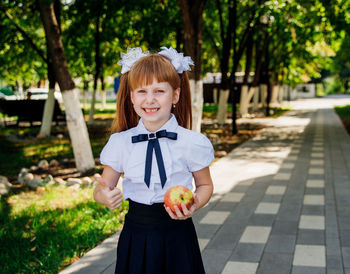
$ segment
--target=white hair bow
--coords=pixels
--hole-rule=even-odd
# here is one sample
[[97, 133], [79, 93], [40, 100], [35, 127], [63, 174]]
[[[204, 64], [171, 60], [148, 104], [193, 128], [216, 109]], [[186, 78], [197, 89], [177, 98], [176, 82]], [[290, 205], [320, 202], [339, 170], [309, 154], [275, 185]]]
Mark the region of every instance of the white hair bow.
[[[162, 51], [158, 53], [168, 58], [171, 62], [175, 69], [179, 74], [183, 73], [185, 71], [191, 71], [190, 65], [194, 65], [194, 63], [190, 57], [178, 52], [171, 47], [167, 48], [165, 47], [161, 47]], [[148, 55], [150, 53], [147, 51], [142, 53], [142, 49], [139, 47], [135, 48], [128, 48], [127, 53], [121, 53], [121, 60], [117, 63], [122, 66], [121, 74], [123, 74], [129, 71], [136, 61], [143, 57]]]
[[158, 53], [168, 58], [171, 62], [174, 67], [179, 74], [183, 73], [183, 71], [189, 71], [191, 70], [190, 65], [194, 65], [194, 63], [190, 56], [184, 56], [184, 54], [182, 53], [177, 52], [174, 48], [170, 47], [169, 48], [163, 47], [160, 48], [163, 50]]
[[117, 63], [122, 66], [122, 68], [121, 73], [123, 74], [129, 71], [135, 62], [139, 60], [141, 58], [148, 55], [149, 53], [148, 51], [144, 52], [141, 51], [143, 50], [139, 47], [135, 48], [128, 48], [127, 52], [125, 53], [121, 53], [121, 60]]

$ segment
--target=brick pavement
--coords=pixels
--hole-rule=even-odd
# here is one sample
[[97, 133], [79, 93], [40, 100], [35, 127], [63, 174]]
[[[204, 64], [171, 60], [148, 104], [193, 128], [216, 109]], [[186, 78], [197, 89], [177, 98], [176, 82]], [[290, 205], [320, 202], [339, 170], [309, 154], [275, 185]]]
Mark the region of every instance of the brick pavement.
[[[306, 100], [293, 102], [294, 109], [280, 118], [269, 120], [268, 125], [262, 132], [233, 151], [228, 155], [213, 164], [211, 170], [215, 186], [215, 192], [211, 202], [194, 216], [196, 227], [206, 271], [209, 274], [227, 273], [234, 274], [311, 273], [350, 273], [350, 139], [332, 108], [333, 104], [350, 104], [350, 97], [345, 98], [329, 98]], [[115, 262], [115, 251], [118, 234], [116, 234], [61, 273], [113, 273]]]

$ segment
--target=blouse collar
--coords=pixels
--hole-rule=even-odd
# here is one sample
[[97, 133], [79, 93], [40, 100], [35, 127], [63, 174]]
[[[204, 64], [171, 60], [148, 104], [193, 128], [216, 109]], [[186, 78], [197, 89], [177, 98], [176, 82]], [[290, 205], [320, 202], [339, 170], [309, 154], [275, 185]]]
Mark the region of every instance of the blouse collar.
[[[174, 114], [172, 113], [171, 112], [171, 116], [167, 122], [160, 128], [156, 131], [164, 130], [164, 129], [168, 131], [176, 131], [177, 127], [178, 127], [178, 123]], [[142, 118], [140, 118], [139, 122], [136, 128], [138, 134], [139, 133], [147, 133], [145, 134], [153, 133], [146, 129], [143, 123]]]

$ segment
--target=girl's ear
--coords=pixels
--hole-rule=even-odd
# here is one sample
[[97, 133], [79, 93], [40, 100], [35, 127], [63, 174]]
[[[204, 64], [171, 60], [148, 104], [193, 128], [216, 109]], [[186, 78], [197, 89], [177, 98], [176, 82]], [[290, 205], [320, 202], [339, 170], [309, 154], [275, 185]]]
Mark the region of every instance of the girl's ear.
[[174, 104], [178, 103], [180, 95], [180, 88], [176, 88], [178, 89], [174, 90], [173, 94], [173, 98], [172, 103]]

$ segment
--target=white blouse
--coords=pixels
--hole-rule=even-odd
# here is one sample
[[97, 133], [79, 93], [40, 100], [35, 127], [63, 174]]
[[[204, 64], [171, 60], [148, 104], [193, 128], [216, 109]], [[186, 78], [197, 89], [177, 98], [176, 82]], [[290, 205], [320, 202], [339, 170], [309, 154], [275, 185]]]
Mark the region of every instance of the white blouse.
[[214, 152], [213, 147], [207, 137], [200, 133], [189, 130], [179, 126], [173, 113], [170, 118], [159, 131], [165, 129], [169, 132], [177, 132], [177, 140], [173, 140], [166, 138], [158, 138], [161, 149], [167, 178], [164, 188], [162, 188], [155, 154], [153, 150], [150, 186], [148, 188], [144, 181], [145, 163], [148, 141], [133, 143], [131, 142], [132, 136], [151, 133], [144, 126], [141, 119], [136, 127], [130, 129], [119, 133], [112, 134], [102, 151], [100, 157], [101, 164], [109, 166], [119, 173], [124, 173], [123, 186], [123, 195], [125, 200], [130, 199], [136, 202], [146, 204], [160, 203], [164, 201], [163, 197], [168, 188], [175, 185], [185, 185], [193, 191], [192, 178], [192, 172], [197, 171], [209, 166], [214, 159]]

